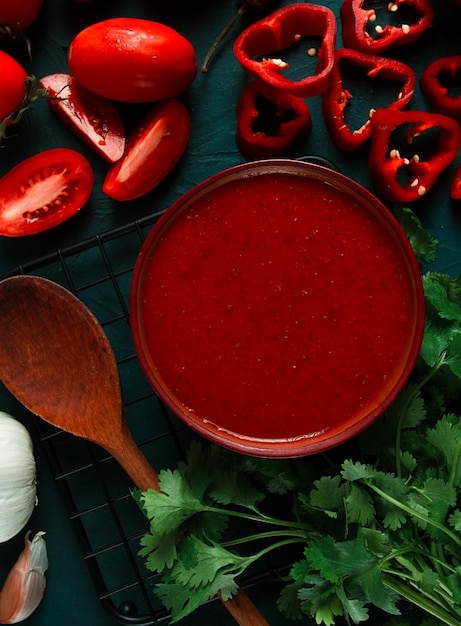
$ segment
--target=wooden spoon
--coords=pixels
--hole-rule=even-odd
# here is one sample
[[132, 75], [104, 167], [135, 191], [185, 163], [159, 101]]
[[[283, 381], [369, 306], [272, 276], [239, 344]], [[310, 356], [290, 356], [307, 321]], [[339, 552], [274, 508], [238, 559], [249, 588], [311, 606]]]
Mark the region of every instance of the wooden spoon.
[[[80, 300], [60, 285], [41, 277], [21, 275], [0, 281], [0, 379], [16, 398], [34, 414], [63, 430], [96, 443], [108, 451], [122, 466], [138, 488], [145, 492], [148, 488], [159, 489], [159, 480], [156, 473], [135, 443], [123, 415], [123, 405], [117, 364], [109, 341], [98, 321]], [[268, 626], [268, 622], [262, 617], [243, 591], [239, 591], [234, 598], [223, 603], [240, 626]]]

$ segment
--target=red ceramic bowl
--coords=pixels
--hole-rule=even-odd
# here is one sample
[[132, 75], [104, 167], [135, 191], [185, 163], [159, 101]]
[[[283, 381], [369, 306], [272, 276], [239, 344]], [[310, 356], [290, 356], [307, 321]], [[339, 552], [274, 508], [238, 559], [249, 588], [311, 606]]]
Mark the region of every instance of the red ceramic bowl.
[[131, 323], [136, 351], [148, 380], [165, 404], [191, 428], [215, 443], [246, 454], [273, 457], [293, 457], [318, 452], [345, 442], [376, 420], [393, 401], [409, 377], [418, 356], [424, 328], [424, 300], [419, 267], [405, 234], [386, 207], [357, 183], [326, 167], [290, 160], [252, 162], [228, 169], [202, 182], [174, 203], [153, 227], [141, 249], [133, 274], [131, 297]]

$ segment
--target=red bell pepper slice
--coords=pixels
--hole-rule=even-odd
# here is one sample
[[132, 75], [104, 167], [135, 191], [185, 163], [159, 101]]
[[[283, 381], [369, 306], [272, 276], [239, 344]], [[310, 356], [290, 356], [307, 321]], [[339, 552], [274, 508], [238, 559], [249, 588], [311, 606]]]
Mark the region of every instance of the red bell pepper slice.
[[[429, 0], [393, 0], [383, 3], [385, 13], [379, 12], [365, 0], [344, 0], [340, 10], [343, 45], [346, 47], [376, 54], [382, 53], [390, 48], [407, 44], [412, 42], [419, 38], [432, 23], [434, 12]], [[378, 9], [378, 1], [375, 8]]]
[[450, 195], [452, 199], [457, 200], [461, 200], [461, 164], [456, 168], [451, 180], [450, 189]]
[[[330, 85], [322, 98], [322, 107], [324, 119], [328, 130], [333, 141], [338, 148], [349, 151], [359, 148], [371, 137], [370, 119], [373, 109], [367, 114], [362, 110], [362, 120], [366, 116], [365, 120], [358, 128], [353, 129], [348, 122], [347, 106], [353, 106], [354, 95], [346, 86], [347, 69], [358, 69], [362, 71], [361, 77], [364, 88], [368, 79], [375, 81], [376, 79], [394, 83], [397, 87], [397, 98], [386, 105], [393, 109], [403, 109], [410, 101], [413, 96], [416, 84], [416, 75], [411, 67], [397, 60], [385, 57], [381, 57], [345, 48], [341, 48], [335, 51], [335, 62]], [[363, 110], [363, 105], [360, 100], [357, 106]]]
[[237, 118], [236, 141], [241, 152], [248, 158], [264, 158], [288, 156], [296, 144], [308, 134], [312, 127], [312, 122], [310, 112], [305, 100], [279, 90], [258, 79], [254, 79], [246, 84], [237, 103]]
[[[421, 75], [420, 80], [420, 86], [423, 93], [434, 111], [451, 117], [461, 123], [461, 54], [439, 58], [428, 65]], [[460, 93], [453, 95], [449, 92], [448, 84], [457, 84]]]
[[425, 111], [401, 111], [383, 108], [376, 111], [371, 118], [372, 142], [369, 158], [369, 167], [375, 187], [383, 199], [392, 202], [413, 202], [424, 196], [431, 188], [440, 174], [457, 156], [461, 143], [461, 129], [453, 119], [436, 113], [429, 113]]
[[[234, 54], [244, 69], [250, 76], [257, 77], [275, 87], [299, 97], [306, 98], [322, 93], [328, 86], [334, 61], [334, 51], [336, 40], [336, 19], [332, 10], [323, 6], [306, 3], [294, 3], [281, 8], [270, 15], [252, 24], [241, 33], [234, 44]], [[286, 74], [290, 64], [279, 57], [286, 56], [308, 38], [322, 39], [319, 48], [309, 47], [303, 55], [305, 66], [300, 79], [292, 78]], [[316, 56], [318, 58], [314, 72], [309, 69], [309, 63], [305, 61]]]

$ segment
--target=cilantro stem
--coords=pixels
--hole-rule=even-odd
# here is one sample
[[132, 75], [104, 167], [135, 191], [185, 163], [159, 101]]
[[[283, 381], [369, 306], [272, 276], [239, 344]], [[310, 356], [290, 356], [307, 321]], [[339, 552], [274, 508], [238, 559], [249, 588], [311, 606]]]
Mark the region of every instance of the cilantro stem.
[[396, 430], [395, 456], [396, 468], [396, 472], [397, 476], [401, 477], [401, 438], [404, 419], [412, 403], [420, 391], [442, 366], [446, 361], [446, 351], [442, 351], [439, 356], [436, 362], [428, 371], [426, 375], [414, 387], [411, 393], [409, 393], [404, 404], [400, 414]]
[[[292, 528], [302, 532], [305, 527], [304, 524], [292, 521], [275, 518], [264, 514], [256, 509], [255, 508], [256, 514], [247, 513], [233, 509], [225, 509], [225, 515], [232, 516], [248, 520], [269, 524], [276, 526], [281, 526], [287, 528]], [[223, 515], [223, 510], [216, 507], [207, 507], [206, 511]]]
[[369, 480], [364, 480], [363, 482], [376, 493], [392, 504], [410, 515], [423, 521], [427, 524], [431, 525], [439, 530], [449, 537], [457, 546], [461, 548], [461, 539], [458, 535], [442, 524], [420, 512], [415, 510], [398, 500], [388, 494], [375, 485]]
[[448, 611], [426, 596], [421, 593], [421, 591], [415, 590], [398, 580], [397, 581], [393, 575], [383, 573], [383, 582], [401, 596], [414, 605], [422, 609], [427, 613], [435, 617], [448, 626], [459, 626], [460, 621], [460, 617]]
[[264, 556], [270, 552], [276, 549], [289, 545], [296, 543], [299, 543], [300, 539], [286, 539], [281, 541], [274, 543], [259, 551], [255, 556], [255, 560], [262, 558]]
[[457, 445], [450, 471], [448, 482], [448, 484], [452, 489], [455, 484], [457, 471], [461, 453], [461, 439]]
[[[221, 543], [222, 546], [227, 548], [250, 542], [264, 539], [268, 539], [272, 537], [280, 537], [280, 531], [275, 530], [266, 532], [258, 533], [237, 539], [227, 541]], [[295, 530], [287, 530], [282, 534], [286, 537], [293, 537], [294, 539], [290, 541], [291, 543], [300, 542], [305, 542], [307, 538], [305, 534]]]

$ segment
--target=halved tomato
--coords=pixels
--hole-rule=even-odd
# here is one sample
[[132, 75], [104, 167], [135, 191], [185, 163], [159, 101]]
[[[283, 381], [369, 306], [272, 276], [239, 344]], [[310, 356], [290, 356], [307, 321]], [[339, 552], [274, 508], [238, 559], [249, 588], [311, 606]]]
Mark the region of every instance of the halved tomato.
[[125, 153], [121, 160], [111, 166], [106, 176], [102, 189], [111, 198], [122, 201], [132, 200], [146, 194], [159, 184], [177, 163], [186, 148], [191, 133], [191, 122], [189, 112], [183, 103], [173, 98], [157, 104], [153, 109], [130, 135], [127, 139]]
[[41, 87], [46, 89], [50, 97], [48, 101], [51, 108], [68, 126], [75, 134], [104, 159], [110, 162], [115, 162], [123, 155], [125, 144], [124, 128], [119, 112], [112, 102], [89, 91], [79, 84], [70, 74], [62, 73], [57, 73], [45, 76], [39, 80]]
[[89, 198], [93, 185], [93, 173], [89, 162], [79, 152], [66, 148], [53, 148], [37, 154], [24, 160], [4, 175], [0, 180], [0, 235], [11, 237], [36, 234], [62, 223], [80, 210]]

